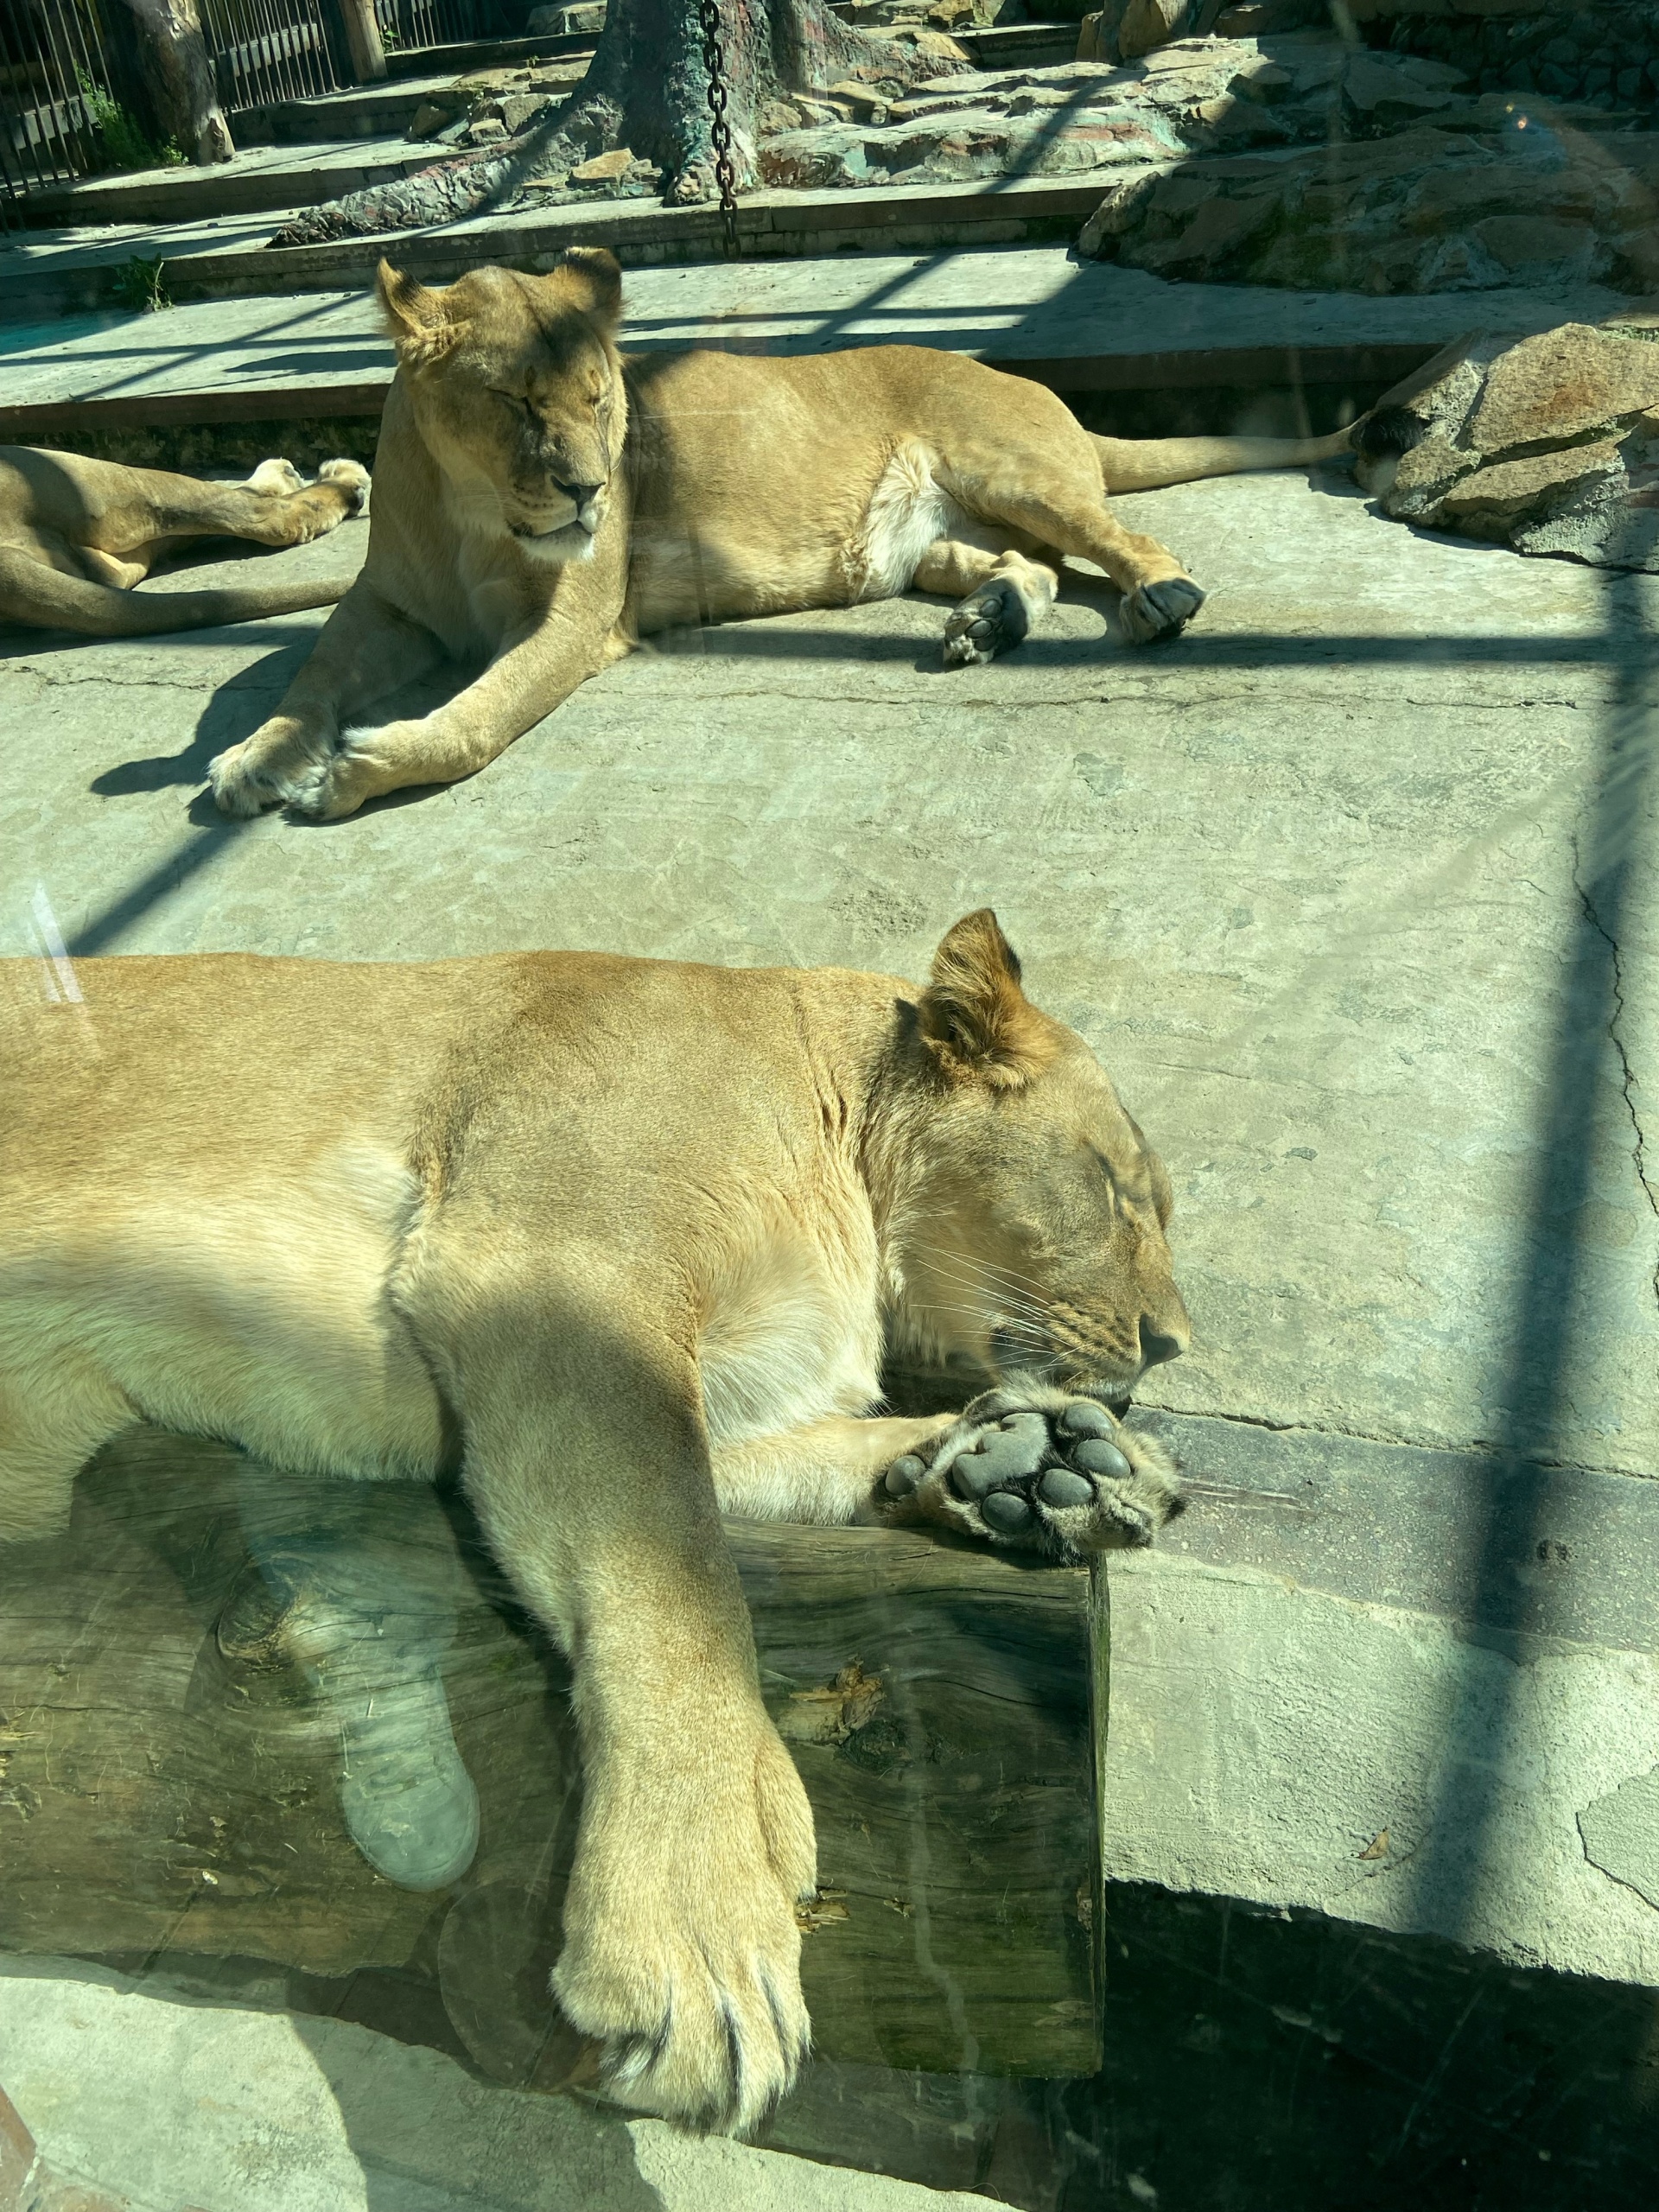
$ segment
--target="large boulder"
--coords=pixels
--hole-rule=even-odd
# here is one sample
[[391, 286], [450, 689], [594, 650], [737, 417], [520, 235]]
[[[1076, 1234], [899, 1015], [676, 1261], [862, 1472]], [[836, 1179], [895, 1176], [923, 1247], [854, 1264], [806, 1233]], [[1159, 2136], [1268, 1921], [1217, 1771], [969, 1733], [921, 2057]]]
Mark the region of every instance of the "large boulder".
[[1526, 339], [1490, 335], [1447, 349], [1414, 378], [1386, 396], [1357, 433], [1358, 479], [1396, 518], [1512, 546], [1525, 553], [1567, 555], [1597, 565], [1659, 571], [1659, 321], [1601, 327], [1572, 323]]
[[[1433, 84], [1420, 86], [1425, 116], [1438, 104], [1446, 112], [1390, 137], [1360, 138], [1307, 150], [1200, 159], [1118, 181], [1083, 229], [1079, 251], [1179, 278], [1390, 294], [1604, 282], [1637, 294], [1659, 287], [1659, 234], [1652, 217], [1659, 175], [1659, 138], [1647, 134], [1594, 137], [1574, 128], [1556, 131], [1535, 118], [1517, 129], [1512, 103], [1497, 94], [1454, 103]], [[1420, 92], [1380, 67], [1382, 56], [1357, 56], [1344, 85], [1344, 100], [1398, 111]]]

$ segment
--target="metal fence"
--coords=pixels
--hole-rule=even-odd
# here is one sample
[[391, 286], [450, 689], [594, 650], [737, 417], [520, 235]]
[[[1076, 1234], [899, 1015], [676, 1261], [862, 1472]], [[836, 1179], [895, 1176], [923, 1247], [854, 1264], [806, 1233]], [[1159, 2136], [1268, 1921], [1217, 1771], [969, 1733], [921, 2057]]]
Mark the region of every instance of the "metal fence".
[[[135, 37], [122, 35], [128, 26], [107, 17], [99, 0], [0, 0], [0, 207], [32, 189], [112, 166], [139, 166], [155, 153], [148, 130], [149, 103], [141, 82]], [[117, 0], [113, 15], [132, 20]]]
[[463, 42], [497, 35], [497, 21], [503, 10], [491, 0], [376, 0], [376, 12], [384, 43], [388, 53]]
[[[145, 168], [166, 157], [142, 65], [137, 22], [124, 0], [0, 0], [0, 224], [15, 216], [17, 201], [40, 188], [101, 172]], [[227, 114], [324, 93], [353, 83], [353, 73], [338, 0], [197, 0], [204, 38], [215, 70], [219, 103]], [[385, 43], [391, 53], [493, 38], [522, 29], [524, 0], [375, 0]]]
[[279, 101], [305, 98], [332, 91], [353, 80], [336, 9], [329, 0], [197, 0], [205, 40], [213, 60], [220, 105], [227, 114]]

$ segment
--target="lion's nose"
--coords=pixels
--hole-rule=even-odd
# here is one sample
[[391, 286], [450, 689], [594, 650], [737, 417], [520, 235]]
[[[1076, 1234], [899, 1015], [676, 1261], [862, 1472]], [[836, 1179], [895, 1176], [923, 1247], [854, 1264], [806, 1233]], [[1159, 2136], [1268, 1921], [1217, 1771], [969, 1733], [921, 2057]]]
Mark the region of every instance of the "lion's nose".
[[589, 483], [558, 481], [556, 487], [564, 495], [569, 498], [579, 511], [587, 506], [598, 494], [603, 487], [599, 482]]
[[1141, 1357], [1145, 1366], [1149, 1368], [1179, 1357], [1188, 1347], [1185, 1337], [1164, 1332], [1155, 1326], [1149, 1317], [1142, 1315], [1139, 1332]]

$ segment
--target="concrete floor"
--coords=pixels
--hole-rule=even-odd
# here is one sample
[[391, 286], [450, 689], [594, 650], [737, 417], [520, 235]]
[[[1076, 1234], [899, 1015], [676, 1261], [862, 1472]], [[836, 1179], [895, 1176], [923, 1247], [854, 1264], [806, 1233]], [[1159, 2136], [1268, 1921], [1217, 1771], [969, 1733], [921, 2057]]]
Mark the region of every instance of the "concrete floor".
[[[340, 825], [223, 824], [200, 797], [205, 761], [267, 715], [322, 617], [144, 644], [20, 643], [0, 666], [0, 950], [35, 951], [54, 929], [79, 952], [232, 949], [397, 959], [544, 944], [739, 962], [839, 962], [918, 973], [949, 920], [988, 899], [1023, 955], [1033, 994], [1090, 1037], [1171, 1166], [1178, 1262], [1198, 1330], [1192, 1355], [1152, 1380], [1204, 1491], [1164, 1555], [1114, 1569], [1107, 1872], [1461, 1936], [1520, 1961], [1659, 1986], [1659, 1642], [1642, 1531], [1588, 1556], [1586, 1611], [1567, 1618], [1551, 1587], [1553, 1520], [1503, 1586], [1527, 1599], [1521, 1640], [1486, 1632], [1484, 1598], [1424, 1594], [1437, 1545], [1427, 1517], [1450, 1488], [1471, 1509], [1452, 1544], [1477, 1579], [1497, 1521], [1478, 1510], [1491, 1467], [1548, 1462], [1576, 1512], [1611, 1529], [1659, 1470], [1659, 1163], [1644, 1143], [1659, 1057], [1650, 732], [1659, 583], [1409, 533], [1332, 474], [1201, 484], [1118, 504], [1186, 558], [1213, 595], [1186, 639], [1147, 653], [1119, 648], [1107, 590], [1079, 582], [1036, 639], [991, 670], [938, 670], [939, 607], [919, 600], [682, 636], [611, 669], [472, 783], [385, 804]], [[413, 2211], [466, 2202], [436, 2163], [416, 2191], [327, 2198]], [[114, 2000], [36, 1980], [19, 2050], [48, 2017]], [[769, 2204], [740, 2152], [674, 2152], [719, 2161], [723, 2203]], [[343, 2111], [333, 2058], [311, 2082], [321, 2145]], [[351, 564], [365, 528], [266, 564]], [[29, 2106], [2, 2046], [0, 2077], [50, 2154], [54, 2119]], [[1342, 1573], [1304, 1557], [1321, 1528], [1346, 1535]], [[213, 2212], [264, 2205], [251, 2183], [200, 2198]], [[823, 2202], [896, 2206], [836, 2174]]]
[[30, 1961], [30, 1971], [0, 1975], [0, 2078], [59, 2177], [117, 2192], [130, 2212], [172, 2212], [187, 2204], [210, 2212], [995, 2212], [991, 2199], [964, 2191], [932, 2190], [883, 2176], [857, 2174], [719, 2139], [699, 2142], [657, 2120], [629, 2120], [559, 2098], [511, 2091], [479, 2080], [440, 2052], [402, 2044], [353, 2024], [138, 1994], [123, 1977], [71, 1961]]

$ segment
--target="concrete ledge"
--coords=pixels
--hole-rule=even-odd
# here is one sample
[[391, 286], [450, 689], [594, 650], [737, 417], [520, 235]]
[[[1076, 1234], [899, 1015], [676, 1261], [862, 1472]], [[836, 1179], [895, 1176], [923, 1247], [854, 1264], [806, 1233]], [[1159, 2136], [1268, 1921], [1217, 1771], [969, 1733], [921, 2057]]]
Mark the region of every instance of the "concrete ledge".
[[348, 149], [262, 149], [213, 168], [179, 168], [118, 177], [99, 176], [28, 195], [20, 204], [22, 220], [32, 226], [109, 223], [166, 225], [219, 216], [280, 211], [314, 206], [345, 194], [412, 174], [431, 164], [434, 149], [398, 138], [378, 146], [365, 139]]
[[1103, 1778], [1105, 1877], [1320, 1912], [1402, 1934], [1434, 1933], [1519, 1964], [1659, 1987], [1659, 1483], [1630, 1477], [1224, 1421], [1165, 1415], [1160, 1422], [1194, 1480], [1194, 1504], [1162, 1551], [1109, 1564], [1110, 1711]]

